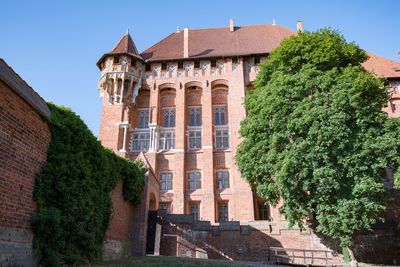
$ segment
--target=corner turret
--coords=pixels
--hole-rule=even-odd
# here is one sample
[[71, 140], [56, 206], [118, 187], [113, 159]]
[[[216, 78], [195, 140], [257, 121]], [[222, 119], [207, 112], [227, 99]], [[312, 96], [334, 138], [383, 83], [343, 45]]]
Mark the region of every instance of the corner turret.
[[143, 59], [139, 54], [135, 45], [129, 33], [129, 29], [127, 32], [110, 52], [103, 55], [97, 63], [97, 65], [101, 71], [101, 76], [98, 82], [98, 89], [100, 92], [100, 96], [104, 97], [105, 92], [109, 103], [112, 104], [121, 104], [130, 107], [130, 104], [134, 104], [142, 79], [144, 63]]

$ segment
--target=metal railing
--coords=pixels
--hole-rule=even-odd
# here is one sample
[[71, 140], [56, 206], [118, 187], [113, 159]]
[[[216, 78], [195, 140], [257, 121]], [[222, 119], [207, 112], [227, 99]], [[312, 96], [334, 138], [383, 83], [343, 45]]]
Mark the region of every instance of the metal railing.
[[282, 263], [310, 265], [323, 265], [327, 266], [332, 265], [333, 258], [332, 256], [332, 252], [327, 250], [320, 250], [298, 249], [285, 248], [273, 247], [269, 247], [267, 256], [269, 262], [278, 263], [276, 264]]

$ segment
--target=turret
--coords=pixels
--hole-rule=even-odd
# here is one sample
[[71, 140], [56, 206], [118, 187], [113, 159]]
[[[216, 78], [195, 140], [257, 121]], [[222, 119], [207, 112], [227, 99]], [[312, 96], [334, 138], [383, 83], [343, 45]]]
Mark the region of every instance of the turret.
[[120, 40], [111, 52], [104, 54], [97, 63], [97, 65], [101, 71], [101, 76], [98, 82], [98, 89], [102, 98], [106, 94], [106, 95], [110, 104], [123, 104], [129, 106], [134, 102], [141, 84], [144, 61], [139, 54], [133, 41], [129, 33], [129, 29], [127, 32]]
[[112, 51], [103, 55], [97, 63], [97, 65], [101, 71], [101, 76], [98, 82], [98, 89], [103, 100], [102, 114], [99, 138], [103, 145], [117, 152], [126, 153], [131, 129], [130, 118], [130, 112], [135, 104], [135, 100], [141, 85], [144, 65], [144, 61], [138, 52], [134, 43], [128, 31], [119, 41]]

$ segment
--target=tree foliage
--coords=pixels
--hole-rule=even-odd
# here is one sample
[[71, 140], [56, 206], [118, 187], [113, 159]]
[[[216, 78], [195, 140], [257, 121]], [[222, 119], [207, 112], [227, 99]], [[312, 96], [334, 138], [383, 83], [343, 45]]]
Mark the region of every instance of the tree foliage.
[[133, 163], [116, 155], [110, 150], [104, 148], [79, 117], [73, 113], [70, 109], [49, 104], [52, 115], [49, 124], [52, 138], [47, 153], [47, 162], [42, 171], [36, 176], [34, 192], [34, 199], [37, 203], [38, 209], [32, 220], [32, 227], [34, 235], [34, 246], [42, 266], [61, 266], [65, 264], [72, 264], [90, 262], [100, 256], [106, 232], [109, 224], [112, 207], [110, 193], [119, 182], [123, 181], [123, 190], [124, 198], [134, 204], [139, 203], [141, 193], [143, 189], [145, 168], [138, 162]]
[[386, 167], [397, 171], [400, 139], [400, 124], [398, 119], [390, 119], [382, 110], [390, 98], [384, 85], [384, 79], [365, 71], [360, 64], [368, 59], [367, 54], [353, 43], [346, 43], [345, 39], [336, 31], [324, 29], [312, 33], [304, 32], [284, 40], [260, 66], [260, 71], [255, 82], [255, 90], [249, 91], [245, 99], [245, 106], [249, 114], [241, 124], [240, 132], [243, 138], [236, 155], [236, 160], [242, 174], [251, 185], [257, 185], [257, 191], [262, 197], [266, 197], [269, 204], [276, 205], [281, 198], [284, 204], [280, 210], [292, 226], [297, 223], [301, 227], [312, 212], [317, 222], [316, 230], [331, 237], [340, 238], [342, 246], [350, 246], [354, 230], [368, 229], [379, 217], [384, 208], [386, 194], [382, 181]]

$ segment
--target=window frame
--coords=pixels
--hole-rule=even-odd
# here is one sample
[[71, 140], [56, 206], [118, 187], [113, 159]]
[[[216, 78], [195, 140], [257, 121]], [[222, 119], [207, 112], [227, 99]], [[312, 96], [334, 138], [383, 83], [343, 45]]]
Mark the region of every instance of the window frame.
[[[202, 126], [202, 120], [201, 115], [202, 117], [202, 111], [201, 106], [190, 106], [188, 107], [189, 111], [189, 121], [188, 126], [193, 127], [198, 127]], [[192, 119], [191, 121], [192, 114], [192, 110], [194, 110], [195, 109], [199, 109], [199, 113], [197, 114], [195, 112], [194, 117], [194, 125], [192, 125]], [[197, 120], [197, 116], [198, 114], [198, 122]]]
[[[130, 151], [133, 152], [144, 152], [149, 151], [150, 147], [150, 130], [145, 128], [136, 128], [132, 131], [131, 136]], [[140, 146], [141, 142], [145, 142], [144, 149], [140, 149]], [[146, 138], [141, 139], [140, 136], [141, 134], [145, 134], [145, 136]], [[137, 148], [139, 149], [134, 149], [134, 142], [137, 142]], [[136, 139], [135, 140], [135, 135], [138, 135], [138, 138]], [[146, 147], [146, 142], [147, 144], [147, 150]], [[148, 139], [147, 137], [148, 134]]]
[[[227, 201], [219, 201], [217, 204], [217, 213], [218, 217], [217, 215], [218, 221], [219, 223], [224, 222], [229, 222], [229, 202]], [[226, 220], [221, 220], [221, 207], [222, 205], [226, 206], [226, 215], [223, 216], [226, 217]]]
[[[175, 148], [175, 129], [173, 128], [166, 128], [160, 127], [159, 135], [158, 140], [158, 150], [161, 151], [167, 151], [174, 150]], [[170, 140], [170, 146], [171, 147], [167, 148], [167, 141]], [[167, 136], [169, 133], [171, 137], [169, 139]]]
[[[160, 209], [167, 210], [167, 214], [171, 214], [171, 202], [163, 202], [159, 203], [159, 205]], [[164, 207], [169, 207], [166, 209], [162, 208]]]
[[[229, 127], [228, 125], [224, 125], [222, 126], [214, 126], [214, 133], [215, 149], [221, 149], [219, 150], [229, 149], [230, 147], [230, 136]], [[222, 139], [219, 141], [221, 142], [221, 146], [218, 146], [219, 142], [218, 139]], [[227, 139], [226, 141], [225, 143], [225, 139]], [[217, 133], [220, 132], [220, 134]], [[226, 134], [226, 135], [223, 134], [227, 133]]]
[[[202, 127], [196, 126], [189, 126], [187, 135], [188, 137], [188, 150], [192, 151], [195, 150], [201, 150], [202, 148]], [[191, 140], [194, 139], [194, 145], [195, 146], [191, 147]], [[191, 137], [191, 133], [194, 133], [195, 137]]]
[[[163, 113], [163, 120], [164, 128], [175, 128], [176, 117], [176, 111], [175, 107], [166, 107], [162, 109]], [[172, 116], [169, 113], [168, 117], [168, 126], [165, 125], [166, 119], [165, 121], [166, 112], [168, 112], [170, 113], [173, 112]], [[173, 117], [173, 126], [169, 126], [171, 125], [171, 118], [172, 117]]]
[[[225, 189], [229, 189], [230, 187], [230, 174], [229, 170], [223, 169], [216, 171], [216, 179], [217, 189], [223, 190]], [[218, 177], [218, 176], [220, 172], [222, 176], [221, 179]], [[221, 180], [222, 186], [221, 188], [220, 186], [220, 180]], [[229, 177], [225, 177], [225, 174], [229, 175], [227, 176]], [[225, 187], [225, 186], [227, 182], [227, 187]]]
[[[164, 172], [160, 172], [160, 191], [168, 191], [173, 190], [173, 172], [171, 171], [162, 171]], [[163, 190], [163, 184], [165, 184], [165, 188]], [[163, 175], [165, 175], [165, 179], [163, 179]], [[169, 174], [170, 176], [171, 179], [169, 179]], [[169, 186], [170, 183], [170, 188]]]
[[[221, 105], [213, 105], [213, 112], [214, 126], [224, 126], [228, 125], [227, 120], [227, 105], [225, 104]], [[223, 108], [224, 112], [224, 124], [218, 123], [217, 125], [216, 120], [216, 115], [219, 114], [219, 123], [221, 120], [221, 112], [216, 113], [216, 110]]]
[[[202, 175], [201, 171], [197, 170], [195, 170], [187, 172], [187, 188], [190, 190], [197, 190], [202, 189]], [[194, 177], [192, 180], [191, 176], [190, 178], [191, 174], [199, 174], [199, 177]], [[192, 189], [191, 184], [193, 181], [194, 186]], [[197, 183], [199, 183], [199, 187], [197, 187]]]
[[[149, 129], [150, 121], [150, 112], [149, 108], [139, 108], [141, 109], [137, 109], [139, 114], [139, 118], [138, 129]], [[144, 122], [144, 127], [141, 127], [141, 114], [142, 112], [146, 112], [147, 114], [147, 128], [146, 125], [146, 119]]]
[[[192, 218], [196, 221], [199, 221], [200, 219], [200, 202], [198, 202], [192, 201], [194, 202], [189, 202], [189, 214], [194, 217]], [[192, 207], [197, 207], [197, 219], [196, 217], [193, 213], [192, 211]]]

